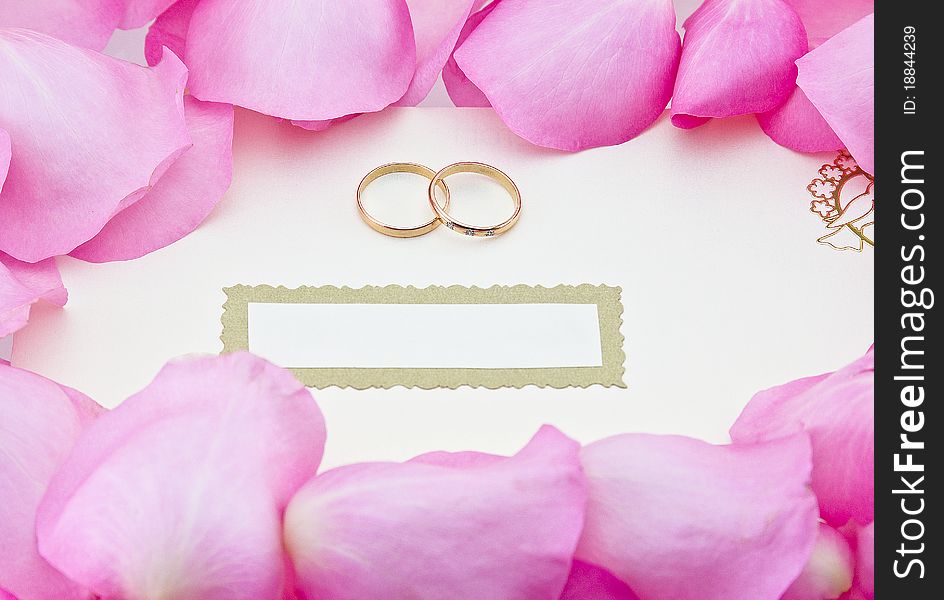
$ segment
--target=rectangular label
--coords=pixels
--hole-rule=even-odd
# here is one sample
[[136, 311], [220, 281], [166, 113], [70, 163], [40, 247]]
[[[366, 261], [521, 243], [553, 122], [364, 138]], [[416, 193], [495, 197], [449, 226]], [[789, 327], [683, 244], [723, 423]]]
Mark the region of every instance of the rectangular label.
[[596, 304], [281, 304], [252, 302], [248, 308], [249, 350], [280, 365], [297, 368], [324, 368], [347, 367], [377, 368], [521, 368], [603, 366]]
[[248, 350], [294, 371], [305, 384], [314, 387], [446, 387], [471, 386], [500, 387], [529, 385], [564, 387], [596, 384], [622, 386], [623, 360], [619, 288], [584, 285], [549, 288], [524, 286], [480, 288], [448, 287], [413, 288], [396, 286], [359, 288], [307, 287], [292, 289], [257, 286], [225, 287], [227, 298], [223, 318], [224, 351]]

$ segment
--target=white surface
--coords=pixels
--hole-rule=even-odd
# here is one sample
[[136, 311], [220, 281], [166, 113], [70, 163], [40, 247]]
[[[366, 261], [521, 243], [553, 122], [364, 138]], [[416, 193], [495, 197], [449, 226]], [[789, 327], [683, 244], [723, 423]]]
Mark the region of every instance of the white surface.
[[[64, 311], [41, 307], [15, 341], [13, 361], [113, 405], [146, 385], [168, 359], [191, 352], [218, 353], [223, 287], [236, 284], [327, 285], [460, 285], [593, 283], [622, 286], [627, 388], [558, 389], [357, 390], [328, 388], [314, 393], [328, 420], [327, 465], [371, 459], [405, 459], [425, 451], [472, 449], [504, 453], [516, 451], [542, 423], [552, 423], [583, 443], [624, 431], [677, 433], [720, 442], [746, 402], [759, 389], [838, 367], [861, 355], [872, 341], [872, 254], [841, 253], [816, 243], [824, 224], [810, 210], [806, 187], [832, 155], [804, 156], [779, 147], [762, 133], [753, 118], [725, 120], [683, 132], [664, 119], [638, 138], [620, 146], [569, 154], [538, 149], [514, 136], [489, 109], [397, 109], [359, 118], [317, 134], [242, 111], [237, 116], [234, 184], [205, 226], [172, 246], [131, 262], [91, 265], [65, 258], [60, 263], [71, 300]], [[375, 233], [359, 220], [354, 205], [355, 186], [369, 169], [396, 159], [440, 167], [457, 160], [483, 160], [504, 169], [519, 185], [525, 202], [520, 223], [504, 237], [471, 239], [441, 228], [417, 239], [394, 239]], [[457, 204], [471, 198], [460, 180], [453, 189]]]
[[599, 321], [596, 304], [291, 304], [249, 303], [249, 350], [283, 367], [434, 368], [525, 368], [602, 366], [602, 358]]

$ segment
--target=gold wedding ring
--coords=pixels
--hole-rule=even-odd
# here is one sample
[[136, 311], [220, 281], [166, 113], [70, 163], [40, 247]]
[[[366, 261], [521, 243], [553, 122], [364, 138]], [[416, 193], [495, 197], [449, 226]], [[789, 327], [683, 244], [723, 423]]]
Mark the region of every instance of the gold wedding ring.
[[[500, 235], [508, 230], [516, 224], [519, 218], [521, 209], [521, 196], [517, 187], [510, 177], [496, 168], [483, 163], [473, 162], [459, 162], [448, 166], [442, 169], [432, 177], [428, 191], [429, 202], [439, 221], [443, 222], [449, 229], [468, 236], [485, 237], [492, 237]], [[446, 201], [441, 207], [437, 200], [435, 190], [443, 183], [445, 178], [460, 173], [471, 173], [485, 176], [499, 183], [511, 197], [514, 204], [513, 214], [503, 222], [497, 225], [484, 227], [471, 225], [457, 221], [448, 214], [448, 191], [446, 197]]]
[[[411, 163], [389, 163], [376, 168], [369, 172], [361, 181], [357, 189], [356, 200], [358, 211], [361, 217], [372, 229], [386, 235], [399, 238], [409, 238], [423, 235], [435, 229], [441, 222], [438, 216], [423, 224], [415, 227], [399, 227], [386, 224], [372, 217], [366, 210], [362, 201], [362, 192], [375, 180], [386, 175], [396, 173], [410, 173], [423, 176], [432, 181], [438, 175], [431, 169], [422, 165]], [[431, 184], [443, 192], [444, 198], [442, 209], [447, 209], [450, 201], [450, 192], [444, 181], [440, 178], [439, 182]], [[440, 208], [434, 199], [432, 202], [435, 208]], [[431, 198], [433, 192], [429, 192]]]

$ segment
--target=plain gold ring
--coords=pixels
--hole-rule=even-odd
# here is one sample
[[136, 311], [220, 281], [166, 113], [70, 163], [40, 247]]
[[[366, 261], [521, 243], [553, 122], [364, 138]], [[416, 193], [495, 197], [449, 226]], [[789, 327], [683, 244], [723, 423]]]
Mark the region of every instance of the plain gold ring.
[[[458, 162], [443, 168], [432, 177], [428, 191], [428, 198], [431, 207], [441, 221], [450, 229], [464, 235], [478, 237], [493, 237], [503, 234], [515, 225], [520, 217], [521, 207], [521, 196], [517, 187], [508, 175], [493, 166], [477, 162]], [[448, 213], [448, 194], [446, 198], [447, 202], [440, 206], [437, 200], [435, 192], [436, 188], [444, 182], [445, 178], [458, 173], [472, 173], [485, 176], [499, 183], [511, 197], [514, 204], [513, 214], [503, 222], [497, 225], [484, 227], [467, 224], [453, 219]]]
[[[386, 175], [396, 173], [410, 173], [420, 175], [433, 180], [437, 173], [429, 168], [420, 164], [399, 162], [386, 164], [378, 167], [369, 172], [361, 181], [357, 189], [356, 200], [357, 209], [362, 219], [373, 229], [385, 235], [400, 238], [409, 238], [421, 236], [435, 229], [441, 222], [439, 218], [434, 216], [431, 220], [421, 225], [413, 227], [399, 227], [386, 224], [372, 217], [365, 208], [362, 201], [362, 192], [375, 180]], [[440, 180], [437, 186], [444, 194], [444, 203], [442, 208], [448, 208], [450, 197], [450, 192], [444, 181]]]

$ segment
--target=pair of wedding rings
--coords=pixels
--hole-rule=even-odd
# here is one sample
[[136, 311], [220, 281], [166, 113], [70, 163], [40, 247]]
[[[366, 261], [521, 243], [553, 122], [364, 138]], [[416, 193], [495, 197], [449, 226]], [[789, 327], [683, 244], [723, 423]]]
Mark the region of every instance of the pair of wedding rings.
[[[391, 163], [375, 168], [363, 178], [358, 187], [356, 197], [358, 211], [362, 219], [374, 230], [389, 236], [401, 238], [409, 238], [423, 235], [431, 231], [443, 223], [447, 228], [464, 235], [476, 237], [492, 237], [500, 235], [515, 225], [519, 218], [521, 209], [521, 197], [517, 186], [505, 173], [487, 164], [475, 162], [459, 162], [448, 166], [436, 172], [425, 166], [412, 163]], [[391, 173], [410, 173], [424, 176], [430, 180], [427, 197], [434, 216], [430, 221], [414, 227], [401, 227], [389, 225], [378, 220], [368, 213], [362, 201], [362, 193], [373, 181]], [[514, 204], [513, 214], [503, 222], [493, 226], [479, 226], [467, 224], [456, 220], [449, 215], [450, 191], [444, 179], [459, 173], [471, 173], [485, 176], [499, 183], [511, 197]], [[442, 193], [443, 202], [439, 201], [437, 190]]]

